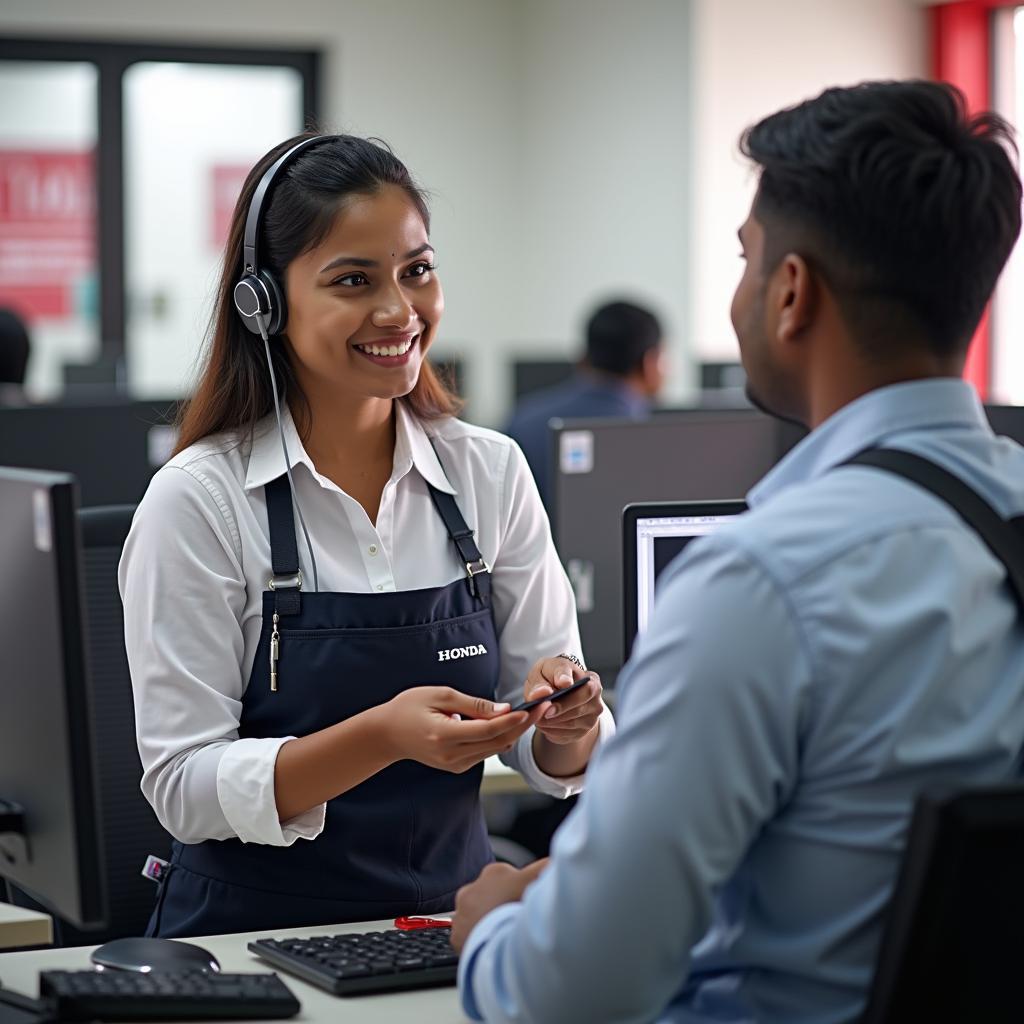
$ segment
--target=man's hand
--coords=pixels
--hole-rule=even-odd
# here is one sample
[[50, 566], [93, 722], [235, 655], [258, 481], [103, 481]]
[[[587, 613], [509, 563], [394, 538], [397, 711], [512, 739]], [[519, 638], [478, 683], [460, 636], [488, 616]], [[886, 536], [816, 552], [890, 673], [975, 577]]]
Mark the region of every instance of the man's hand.
[[519, 901], [528, 885], [538, 877], [548, 864], [548, 858], [543, 858], [520, 870], [506, 864], [497, 863], [486, 866], [476, 881], [461, 888], [457, 893], [455, 913], [453, 917], [450, 941], [455, 950], [460, 953], [473, 928], [490, 911], [503, 904]]

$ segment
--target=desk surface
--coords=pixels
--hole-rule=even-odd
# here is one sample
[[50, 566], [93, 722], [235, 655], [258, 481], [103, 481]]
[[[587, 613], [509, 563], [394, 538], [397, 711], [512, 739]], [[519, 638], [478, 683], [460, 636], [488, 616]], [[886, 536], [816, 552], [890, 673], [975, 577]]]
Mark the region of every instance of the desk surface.
[[40, 945], [49, 945], [53, 940], [52, 920], [49, 915], [6, 903], [0, 901], [0, 949]]
[[[466, 1019], [459, 1007], [456, 988], [452, 986], [393, 994], [342, 998], [328, 994], [284, 972], [278, 972], [302, 1004], [302, 1011], [294, 1021], [372, 1024], [462, 1024]], [[330, 927], [306, 928], [213, 936], [191, 940], [215, 955], [225, 972], [268, 971], [270, 967], [245, 949], [249, 940], [270, 935], [277, 937], [306, 936], [366, 931], [393, 927], [392, 920]], [[4, 987], [32, 997], [38, 996], [38, 975], [42, 970], [90, 968], [89, 954], [94, 947], [73, 947], [53, 950], [0, 954], [0, 982]]]

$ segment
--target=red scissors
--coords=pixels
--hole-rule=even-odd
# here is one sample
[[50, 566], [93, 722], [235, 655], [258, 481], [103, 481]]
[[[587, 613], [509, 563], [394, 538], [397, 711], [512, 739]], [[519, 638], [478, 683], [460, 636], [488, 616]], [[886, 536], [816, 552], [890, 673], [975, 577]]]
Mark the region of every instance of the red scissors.
[[427, 917], [409, 916], [395, 918], [394, 925], [400, 930], [415, 930], [441, 928], [451, 928], [451, 920], [437, 919]]

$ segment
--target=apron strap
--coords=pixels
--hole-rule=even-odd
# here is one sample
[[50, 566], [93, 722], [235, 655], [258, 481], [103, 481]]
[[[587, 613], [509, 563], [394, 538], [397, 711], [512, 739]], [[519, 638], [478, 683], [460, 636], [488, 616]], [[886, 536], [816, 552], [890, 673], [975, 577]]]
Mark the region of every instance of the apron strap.
[[[467, 581], [470, 594], [486, 605], [490, 603], [491, 589], [490, 567], [483, 558], [475, 542], [474, 533], [468, 526], [453, 496], [434, 488], [428, 481], [427, 485], [434, 504], [467, 572]], [[450, 481], [438, 451], [435, 436], [428, 434], [428, 438], [442, 473]]]
[[291, 615], [300, 613], [302, 579], [299, 560], [291, 490], [286, 473], [265, 485], [265, 489], [270, 537], [273, 575], [268, 585], [275, 595], [275, 612], [280, 615]]
[[468, 586], [471, 594], [487, 605], [490, 600], [491, 589], [490, 568], [484, 560], [475, 542], [474, 533], [468, 526], [453, 496], [437, 489], [428, 483], [429, 493], [451, 539], [455, 546], [466, 569]]
[[956, 476], [928, 459], [902, 450], [875, 448], [866, 450], [841, 464], [867, 466], [882, 469], [909, 480], [944, 501], [956, 511], [968, 526], [974, 529], [992, 553], [1005, 567], [1009, 584], [1018, 604], [1018, 610], [1024, 612], [1024, 517], [1005, 519], [976, 491]]
[[[300, 592], [302, 583], [299, 562], [291, 488], [285, 474], [265, 485], [271, 548], [273, 575], [268, 587], [275, 593], [275, 611], [281, 615], [299, 614], [301, 606]], [[430, 496], [465, 567], [470, 594], [486, 605], [490, 603], [491, 589], [490, 568], [483, 558], [475, 542], [474, 533], [468, 526], [453, 496], [427, 484]]]

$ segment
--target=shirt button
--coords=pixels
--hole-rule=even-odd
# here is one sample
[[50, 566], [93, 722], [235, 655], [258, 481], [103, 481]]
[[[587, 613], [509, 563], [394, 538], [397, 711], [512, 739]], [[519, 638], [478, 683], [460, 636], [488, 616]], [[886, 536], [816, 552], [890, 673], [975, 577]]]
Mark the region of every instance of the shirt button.
[[376, 590], [379, 591], [383, 591], [384, 588], [382, 584], [378, 584], [377, 586], [376, 584]]
[[378, 551], [378, 546], [375, 544], [370, 544], [368, 550], [370, 555], [376, 555]]

